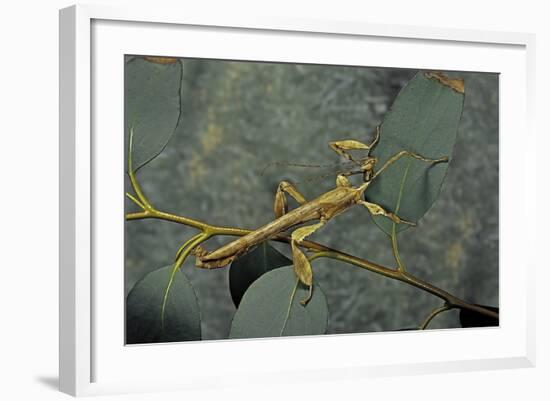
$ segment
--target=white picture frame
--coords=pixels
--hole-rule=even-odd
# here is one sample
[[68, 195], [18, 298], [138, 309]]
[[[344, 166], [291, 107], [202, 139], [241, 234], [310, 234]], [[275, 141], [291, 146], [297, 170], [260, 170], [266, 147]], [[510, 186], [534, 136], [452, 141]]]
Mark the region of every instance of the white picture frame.
[[[536, 220], [527, 200], [535, 197], [535, 178], [529, 172], [535, 170], [535, 137], [532, 127], [534, 107], [534, 36], [528, 34], [382, 25], [344, 21], [325, 21], [248, 17], [237, 19], [187, 13], [183, 10], [77, 5], [60, 11], [60, 390], [73, 395], [81, 395], [193, 389], [241, 385], [252, 379], [262, 382], [292, 382], [300, 371], [300, 381], [360, 377], [535, 366], [534, 323], [534, 283], [531, 273], [534, 266], [527, 237], [515, 234], [533, 229]], [[501, 244], [500, 267], [501, 318], [499, 328], [401, 333], [375, 334], [172, 344], [141, 347], [123, 347], [123, 305], [116, 304], [122, 295], [121, 202], [112, 205], [111, 196], [119, 198], [122, 179], [111, 172], [121, 165], [123, 140], [121, 118], [123, 91], [119, 90], [123, 71], [117, 57], [123, 53], [328, 63], [485, 71], [501, 72], [500, 191]], [[287, 356], [298, 351], [312, 355], [322, 347], [326, 358], [309, 358], [298, 366], [289, 366]], [[181, 42], [170, 38], [179, 35], [199, 35], [202, 46], [181, 47]], [[176, 375], [173, 367], [183, 357], [195, 362], [190, 370], [180, 363]], [[356, 54], [348, 50], [354, 46], [365, 46], [373, 52]], [[522, 136], [522, 147], [514, 147], [518, 131]], [[441, 347], [447, 341], [454, 341], [452, 349]], [[378, 351], [386, 349], [391, 341], [393, 353]], [[333, 51], [318, 52], [320, 45]], [[266, 42], [261, 46], [254, 44], [260, 38]], [[337, 38], [339, 43], [336, 48], [330, 41]], [[376, 55], [367, 62], [365, 54]], [[109, 130], [111, 137], [98, 133]], [[213, 366], [223, 374], [212, 373]]]

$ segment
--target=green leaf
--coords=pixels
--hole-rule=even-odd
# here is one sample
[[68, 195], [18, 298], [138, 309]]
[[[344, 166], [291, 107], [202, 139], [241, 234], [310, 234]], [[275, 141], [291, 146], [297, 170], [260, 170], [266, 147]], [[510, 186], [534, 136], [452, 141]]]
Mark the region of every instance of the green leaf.
[[183, 68], [182, 63], [166, 64], [161, 64], [148, 61], [142, 58], [134, 58], [125, 63], [125, 134], [127, 139], [132, 126], [134, 131], [133, 144], [133, 166], [136, 171], [160, 154], [174, 133], [178, 123], [181, 111], [181, 88]]
[[[461, 309], [459, 315], [460, 323], [463, 328], [478, 327], [484, 327], [499, 326], [499, 319], [492, 318], [474, 311], [467, 309]], [[500, 308], [494, 307], [475, 304], [477, 305], [498, 313]]]
[[[380, 141], [372, 151], [372, 155], [378, 158], [377, 166], [378, 170], [394, 155], [403, 150], [414, 152], [427, 158], [434, 159], [446, 156], [451, 158], [463, 107], [464, 94], [435, 78], [420, 72], [400, 91], [380, 128]], [[395, 213], [403, 219], [417, 223], [429, 209], [439, 194], [449, 163], [444, 162], [433, 164], [405, 156], [389, 166], [371, 184], [365, 194], [366, 200], [379, 204], [387, 210]], [[382, 230], [391, 235], [393, 222], [387, 218], [382, 216], [373, 216], [374, 221]], [[395, 231], [402, 231], [410, 226], [406, 224], [398, 224]]]
[[328, 308], [326, 298], [320, 287], [314, 283], [313, 296], [306, 306], [302, 306], [299, 301], [306, 298], [309, 292], [308, 288], [299, 283], [291, 265], [273, 270], [264, 274], [251, 285], [244, 295], [232, 322], [230, 334], [230, 338], [246, 338], [312, 335], [324, 334], [327, 328], [328, 320]]
[[264, 242], [252, 250], [234, 261], [231, 265], [229, 272], [229, 283], [231, 296], [236, 307], [238, 307], [241, 300], [245, 292], [253, 282], [265, 273], [279, 267], [292, 265], [292, 261], [267, 243], [269, 242]]
[[161, 317], [164, 293], [171, 275], [172, 265], [154, 271], [148, 274], [138, 281], [127, 296], [126, 307], [126, 340], [127, 344], [185, 341], [201, 339], [200, 312], [195, 292], [190, 282], [182, 272], [178, 271], [175, 275], [170, 292], [168, 296], [165, 311], [164, 322]]

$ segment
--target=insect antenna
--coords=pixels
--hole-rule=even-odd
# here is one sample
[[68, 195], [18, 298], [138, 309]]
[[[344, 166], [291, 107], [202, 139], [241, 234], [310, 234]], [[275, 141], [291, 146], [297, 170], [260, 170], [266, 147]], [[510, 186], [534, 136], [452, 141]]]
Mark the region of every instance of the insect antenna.
[[314, 164], [296, 163], [284, 161], [274, 161], [276, 162], [271, 162], [267, 164], [261, 169], [260, 174], [261, 176], [265, 175], [266, 171], [271, 168], [276, 167], [288, 167], [309, 168], [331, 168], [335, 169], [343, 166], [344, 165], [350, 163], [344, 163], [322, 164]]
[[351, 161], [347, 161], [338, 163], [326, 164], [318, 164], [298, 163], [282, 161], [270, 162], [262, 168], [260, 174], [265, 175], [270, 168], [283, 167], [299, 168], [300, 170], [315, 169], [320, 169], [321, 172], [309, 174], [308, 175], [300, 174], [298, 178], [293, 180], [293, 184], [309, 184], [321, 181], [329, 177], [334, 178], [338, 174], [350, 171], [356, 167], [355, 163]]
[[320, 174], [312, 176], [308, 178], [305, 178], [301, 180], [296, 182], [296, 184], [312, 183], [317, 182], [329, 177], [335, 177], [336, 172], [330, 172], [328, 173]]

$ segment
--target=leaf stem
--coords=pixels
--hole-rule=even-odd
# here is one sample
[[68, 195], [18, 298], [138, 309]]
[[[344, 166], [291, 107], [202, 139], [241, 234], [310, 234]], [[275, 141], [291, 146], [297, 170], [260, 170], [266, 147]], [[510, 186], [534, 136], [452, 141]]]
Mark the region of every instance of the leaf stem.
[[435, 317], [439, 314], [454, 308], [448, 304], [444, 304], [444, 305], [440, 307], [433, 310], [423, 322], [419, 327], [419, 330], [425, 330], [430, 322]]
[[196, 246], [203, 242], [207, 240], [211, 236], [208, 234], [203, 232], [195, 235], [188, 240], [184, 244], [180, 250], [172, 268], [169, 280], [166, 288], [164, 292], [163, 301], [161, 309], [161, 328], [164, 329], [164, 323], [165, 311], [167, 303], [169, 293], [171, 288], [176, 274], [185, 261], [187, 257]]
[[131, 194], [127, 192], [126, 195], [130, 200], [131, 200], [137, 205], [144, 210], [145, 206]]
[[397, 264], [397, 270], [403, 273], [406, 271], [404, 264], [402, 262], [399, 254], [397, 242], [396, 225], [397, 224], [393, 223], [392, 228], [391, 241], [392, 247], [392, 251]]
[[148, 200], [143, 193], [140, 185], [135, 175], [135, 171], [133, 168], [132, 156], [133, 150], [133, 144], [134, 128], [132, 125], [130, 128], [129, 142], [128, 159], [128, 173], [131, 183], [133, 189], [137, 197], [142, 204], [141, 206], [144, 211], [151, 210], [152, 207]]
[[[404, 265], [401, 260], [398, 250], [397, 241], [396, 224], [394, 221], [392, 224], [391, 242], [392, 244], [392, 251], [397, 264], [397, 268], [400, 272], [404, 273], [406, 270]], [[401, 182], [400, 189], [395, 210], [396, 216], [399, 212], [400, 206], [402, 198], [404, 186], [407, 178], [411, 162], [409, 161], [406, 168]]]
[[283, 326], [280, 332], [280, 336], [283, 336], [284, 331], [286, 327], [290, 314], [292, 308], [292, 304], [294, 300], [298, 287], [300, 281], [297, 279], [293, 290], [290, 297], [290, 300]]

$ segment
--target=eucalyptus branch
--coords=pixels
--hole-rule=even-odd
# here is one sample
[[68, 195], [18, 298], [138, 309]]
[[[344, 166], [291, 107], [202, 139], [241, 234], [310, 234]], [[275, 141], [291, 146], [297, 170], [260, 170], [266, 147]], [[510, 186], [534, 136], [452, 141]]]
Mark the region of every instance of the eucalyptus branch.
[[[345, 262], [384, 276], [389, 278], [398, 280], [418, 288], [442, 299], [450, 306], [468, 309], [493, 318], [498, 319], [498, 313], [490, 310], [467, 302], [429, 283], [424, 281], [405, 271], [389, 268], [375, 263], [328, 247], [313, 241], [304, 240], [300, 245], [313, 252], [309, 259], [312, 260], [320, 257], [324, 257]], [[158, 219], [181, 224], [198, 229], [210, 237], [219, 235], [238, 236], [243, 236], [253, 231], [246, 229], [213, 225], [183, 216], [161, 211], [154, 208], [140, 191], [142, 197], [141, 201], [148, 206], [141, 211], [126, 214], [126, 220]], [[291, 243], [291, 237], [279, 234], [271, 239], [278, 242]], [[131, 183], [135, 190], [134, 183], [138, 184], [136, 179]]]
[[319, 252], [318, 257], [325, 257], [349, 263], [384, 276], [401, 281], [420, 289], [440, 298], [454, 307], [458, 307], [471, 310], [493, 318], [498, 319], [499, 315], [495, 312], [490, 310], [467, 302], [435, 286], [416, 277], [409, 273], [385, 267], [361, 258], [347, 254], [343, 252], [334, 250]]
[[[394, 269], [379, 265], [375, 263], [328, 247], [312, 241], [303, 240], [300, 245], [315, 253], [308, 260], [324, 257], [349, 263], [389, 278], [398, 280], [432, 294], [444, 300], [449, 307], [458, 307], [471, 310], [498, 320], [499, 314], [493, 311], [467, 302], [437, 287], [414, 276], [406, 271], [399, 257], [394, 223], [392, 230], [392, 248], [398, 267]], [[153, 218], [181, 224], [201, 230], [202, 234], [193, 237], [199, 241], [194, 246], [214, 236], [220, 235], [237, 236], [243, 236], [253, 231], [251, 230], [231, 227], [217, 226], [183, 216], [157, 210], [152, 205], [143, 192], [136, 177], [132, 164], [132, 149], [133, 127], [130, 131], [128, 166], [128, 172], [132, 188], [138, 199], [131, 194], [127, 193], [128, 197], [141, 208], [141, 212], [126, 213], [126, 220], [137, 220]], [[280, 242], [291, 243], [291, 237], [277, 233], [271, 240]], [[184, 246], [177, 253], [177, 260], [181, 259]], [[191, 245], [187, 249], [192, 250]]]

